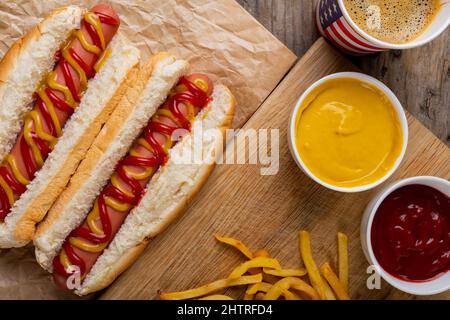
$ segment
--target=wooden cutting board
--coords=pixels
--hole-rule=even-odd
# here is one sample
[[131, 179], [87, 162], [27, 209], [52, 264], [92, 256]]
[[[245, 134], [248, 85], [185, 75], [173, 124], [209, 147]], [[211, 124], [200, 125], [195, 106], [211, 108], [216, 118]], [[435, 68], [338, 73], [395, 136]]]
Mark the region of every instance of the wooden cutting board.
[[[365, 206], [378, 190], [354, 194], [345, 194], [327, 190], [306, 177], [295, 164], [288, 150], [286, 132], [291, 108], [307, 87], [320, 78], [334, 72], [356, 70], [350, 62], [323, 40], [319, 40], [295, 66], [250, 119], [244, 125], [245, 129], [275, 128], [280, 129], [280, 171], [274, 176], [261, 176], [257, 165], [219, 165], [206, 185], [191, 204], [189, 209], [161, 235], [151, 242], [143, 256], [100, 297], [104, 299], [158, 299], [157, 290], [171, 291], [188, 289], [227, 276], [234, 267], [243, 261], [242, 257], [232, 249], [218, 243], [212, 238], [215, 233], [239, 238], [253, 250], [265, 248], [286, 267], [295, 267], [301, 264], [298, 253], [297, 242], [298, 231], [302, 228], [311, 232], [314, 257], [319, 264], [328, 261], [336, 267], [336, 235], [338, 231], [344, 232], [349, 236], [350, 294], [354, 299], [411, 299], [415, 297], [397, 291], [383, 281], [381, 290], [368, 290], [366, 286], [368, 264], [362, 253], [359, 236], [360, 219]], [[450, 150], [415, 119], [408, 114], [410, 134], [407, 152], [402, 165], [390, 180], [419, 175], [433, 175], [450, 179]], [[230, 293], [236, 297], [243, 292], [235, 289]], [[433, 298], [450, 298], [448, 292]]]
[[[248, 120], [296, 62], [297, 57], [237, 3], [233, 0], [165, 0], [109, 0], [121, 17], [121, 29], [131, 41], [141, 49], [143, 56], [147, 57], [160, 51], [169, 51], [179, 57], [191, 62], [192, 70], [209, 74], [215, 82], [227, 85], [234, 92], [239, 103], [239, 109], [234, 118], [233, 127], [240, 127]], [[35, 262], [34, 249], [31, 245], [23, 248], [0, 250], [0, 299], [62, 299], [77, 298], [74, 294], [60, 291], [52, 282], [52, 277]], [[4, 54], [8, 47], [51, 10], [71, 3], [87, 7], [97, 4], [99, 0], [49, 0], [45, 1], [25, 0], [0, 1], [0, 16], [3, 22], [0, 26], [0, 57]], [[233, 17], [231, 24], [229, 17]]]

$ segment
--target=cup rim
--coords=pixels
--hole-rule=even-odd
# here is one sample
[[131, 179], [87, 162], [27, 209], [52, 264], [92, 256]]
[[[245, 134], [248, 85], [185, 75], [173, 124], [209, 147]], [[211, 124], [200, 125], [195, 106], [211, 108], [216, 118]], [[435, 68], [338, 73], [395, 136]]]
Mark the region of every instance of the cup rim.
[[[314, 83], [301, 95], [292, 111], [290, 119], [288, 133], [290, 149], [298, 166], [312, 179], [317, 183], [329, 189], [340, 192], [348, 193], [363, 192], [374, 188], [385, 182], [397, 170], [403, 159], [406, 152], [408, 141], [408, 123], [406, 117], [406, 115], [400, 102], [394, 93], [383, 83], [371, 76], [358, 72], [339, 72], [323, 77]], [[378, 180], [370, 184], [354, 187], [341, 187], [333, 185], [321, 180], [310, 171], [303, 161], [295, 144], [295, 124], [298, 112], [304, 100], [310, 93], [314, 89], [328, 80], [338, 78], [349, 78], [367, 82], [375, 86], [387, 96], [393, 105], [396, 112], [402, 128], [403, 144], [401, 152], [391, 170], [384, 176]]]
[[442, 287], [432, 290], [424, 288], [424, 284], [428, 284], [441, 281], [441, 280], [449, 271], [446, 272], [439, 277], [424, 281], [417, 282], [407, 281], [397, 278], [386, 271], [384, 269], [375, 257], [373, 250], [371, 239], [371, 231], [374, 218], [379, 207], [386, 197], [396, 190], [406, 185], [417, 184], [427, 185], [432, 182], [441, 183], [450, 187], [450, 182], [442, 178], [431, 176], [417, 176], [399, 180], [389, 185], [374, 197], [375, 202], [374, 202], [368, 215], [366, 225], [367, 225], [366, 232], [364, 236], [366, 242], [368, 259], [370, 263], [377, 267], [377, 271], [384, 280], [394, 287], [404, 292], [416, 295], [432, 295], [444, 292], [450, 289], [450, 281], [447, 285], [443, 284]]
[[362, 36], [367, 40], [380, 47], [387, 49], [397, 50], [408, 49], [418, 47], [430, 42], [436, 38], [444, 32], [450, 24], [450, 15], [442, 25], [438, 29], [434, 34], [426, 38], [422, 39], [417, 39], [407, 43], [401, 44], [396, 44], [383, 41], [376, 38], [370, 35], [359, 27], [353, 20], [350, 16], [344, 4], [343, 0], [337, 0], [340, 8], [344, 16], [351, 26]]

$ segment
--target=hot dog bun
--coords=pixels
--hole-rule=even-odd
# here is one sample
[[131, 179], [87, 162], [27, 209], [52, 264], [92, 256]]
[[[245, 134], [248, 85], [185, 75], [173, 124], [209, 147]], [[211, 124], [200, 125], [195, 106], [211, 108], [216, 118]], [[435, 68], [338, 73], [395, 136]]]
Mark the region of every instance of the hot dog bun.
[[84, 10], [76, 6], [63, 7], [52, 12], [12, 46], [5, 55], [0, 63], [0, 161], [10, 151], [23, 124], [23, 115], [32, 109], [33, 94], [44, 74], [53, 68], [55, 53], [67, 38], [72, 30], [79, 27]]
[[[230, 128], [234, 112], [235, 104], [234, 98], [230, 91], [224, 86], [216, 85], [213, 95], [213, 100], [208, 108], [199, 115], [199, 119], [190, 134], [186, 137], [170, 151], [171, 158], [161, 171], [154, 176], [148, 186], [146, 193], [141, 202], [129, 215], [109, 246], [96, 262], [91, 270], [83, 281], [81, 289], [74, 291], [79, 295], [85, 295], [103, 289], [108, 286], [138, 258], [152, 238], [158, 235], [181, 213], [186, 209], [188, 205], [204, 184], [214, 168], [215, 160], [221, 153], [226, 129]], [[194, 142], [201, 133], [200, 126], [203, 130], [216, 129], [221, 131], [221, 135], [214, 135], [202, 141], [202, 147], [198, 149], [203, 151], [204, 156], [202, 164], [178, 164], [172, 158], [175, 154], [182, 155], [186, 150], [190, 150]]]
[[47, 270], [52, 271], [52, 260], [61, 248], [62, 243], [70, 232], [83, 221], [96, 197], [110, 178], [118, 161], [125, 155], [134, 140], [162, 102], [166, 99], [167, 95], [180, 77], [188, 73], [189, 69], [188, 62], [181, 60], [176, 60], [174, 56], [162, 52], [154, 57], [142, 67], [137, 76], [136, 85], [130, 88], [98, 136], [75, 174], [71, 179], [69, 186], [60, 196], [51, 209], [45, 221], [41, 223], [38, 227], [34, 243], [36, 247], [36, 257], [39, 263]]
[[[86, 217], [94, 201], [109, 180], [118, 162], [126, 153], [147, 123], [180, 78], [188, 73], [189, 67], [187, 62], [175, 59], [172, 55], [160, 54], [155, 57], [139, 72], [137, 85], [129, 90], [93, 144], [71, 181], [67, 189], [63, 192], [50, 211], [47, 220], [40, 225], [34, 242], [36, 249], [36, 257], [40, 265], [52, 273], [52, 260], [58, 255], [66, 238]], [[204, 183], [214, 167], [214, 160], [221, 153], [223, 134], [212, 136], [208, 139], [202, 139], [202, 152], [208, 155], [203, 163], [191, 164], [177, 164], [173, 157], [182, 154], [190, 148], [196, 136], [201, 135], [201, 129], [206, 130], [212, 128], [222, 132], [231, 125], [235, 104], [234, 97], [225, 86], [216, 85], [211, 103], [197, 115], [192, 131], [170, 150], [168, 162], [153, 176], [140, 203], [133, 209], [106, 250], [100, 256], [84, 280], [80, 289], [74, 292], [81, 296], [101, 289], [107, 286], [137, 258], [151, 238], [158, 234], [182, 211]], [[148, 78], [149, 69], [153, 70]]]
[[[109, 117], [128, 88], [134, 83], [140, 58], [140, 53], [122, 34], [116, 34], [108, 47], [113, 50], [100, 71], [91, 79], [78, 107], [63, 128], [63, 134], [41, 168], [28, 186], [26, 190], [14, 204], [3, 223], [0, 223], [0, 247], [18, 247], [27, 244], [34, 236], [36, 224], [42, 220], [49, 209], [66, 185], [103, 125]], [[77, 15], [72, 13], [73, 20], [77, 20], [79, 25], [83, 9], [72, 9], [68, 12], [81, 12]], [[29, 89], [22, 94], [29, 92], [30, 100], [36, 87], [29, 85]], [[45, 42], [41, 37], [48, 38], [47, 34], [40, 34], [36, 39]], [[55, 46], [53, 52], [49, 56], [53, 57], [59, 46]], [[34, 58], [29, 61], [29, 65], [34, 67]], [[62, 9], [55, 12], [65, 12], [69, 9]], [[26, 112], [29, 108], [20, 107]], [[68, 24], [72, 19], [63, 21]], [[48, 66], [41, 72], [48, 71]], [[37, 29], [42, 31], [42, 25]], [[71, 24], [69, 30], [74, 29]], [[36, 76], [40, 82], [41, 77]], [[67, 33], [63, 38], [67, 38]]]

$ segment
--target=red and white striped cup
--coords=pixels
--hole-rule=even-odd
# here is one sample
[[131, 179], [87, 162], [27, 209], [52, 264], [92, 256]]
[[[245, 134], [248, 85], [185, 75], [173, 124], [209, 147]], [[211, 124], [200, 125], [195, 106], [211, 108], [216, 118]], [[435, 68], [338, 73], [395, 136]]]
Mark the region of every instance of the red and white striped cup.
[[319, 0], [317, 5], [316, 16], [317, 27], [322, 35], [338, 48], [344, 52], [353, 55], [365, 55], [393, 49], [407, 49], [423, 45], [431, 41], [443, 32], [450, 24], [450, 0], [441, 0], [441, 8], [434, 20], [424, 33], [412, 41], [404, 44], [397, 44], [385, 42], [370, 35], [360, 28], [350, 17], [344, 5], [344, 0]]

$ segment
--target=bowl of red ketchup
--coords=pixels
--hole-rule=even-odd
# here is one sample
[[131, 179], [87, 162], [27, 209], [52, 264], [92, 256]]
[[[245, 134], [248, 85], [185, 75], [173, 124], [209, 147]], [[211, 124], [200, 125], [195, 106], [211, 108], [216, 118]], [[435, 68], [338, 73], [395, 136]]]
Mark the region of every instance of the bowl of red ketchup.
[[363, 250], [370, 264], [375, 266], [379, 275], [391, 285], [405, 292], [417, 295], [432, 295], [450, 290], [450, 181], [441, 178], [428, 176], [421, 176], [404, 179], [391, 184], [378, 193], [366, 208], [361, 225], [361, 239]]

